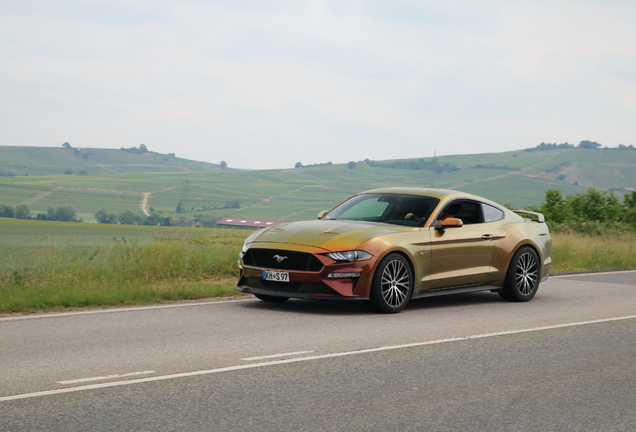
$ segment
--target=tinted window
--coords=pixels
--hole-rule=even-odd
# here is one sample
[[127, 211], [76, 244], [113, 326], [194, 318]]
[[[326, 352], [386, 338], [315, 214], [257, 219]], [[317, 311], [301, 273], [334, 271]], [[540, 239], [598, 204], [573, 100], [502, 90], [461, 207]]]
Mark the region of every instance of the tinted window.
[[492, 206], [485, 204], [482, 203], [482, 206], [485, 222], [491, 222], [495, 221], [500, 220], [504, 217], [504, 212], [501, 210]]
[[447, 217], [452, 217], [461, 219], [464, 225], [482, 223], [483, 221], [481, 208], [478, 202], [465, 200], [455, 200], [445, 206], [444, 210], [438, 216], [438, 221], [442, 216]]

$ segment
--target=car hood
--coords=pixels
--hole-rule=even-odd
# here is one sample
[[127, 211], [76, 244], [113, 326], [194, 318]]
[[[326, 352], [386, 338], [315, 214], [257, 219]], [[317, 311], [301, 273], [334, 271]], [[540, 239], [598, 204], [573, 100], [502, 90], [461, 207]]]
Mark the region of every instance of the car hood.
[[293, 222], [259, 231], [246, 240], [250, 243], [257, 243], [261, 242], [291, 244], [322, 248], [329, 251], [340, 250], [352, 250], [368, 240], [375, 237], [402, 231], [399, 226], [393, 229], [385, 224], [369, 222], [326, 220]]

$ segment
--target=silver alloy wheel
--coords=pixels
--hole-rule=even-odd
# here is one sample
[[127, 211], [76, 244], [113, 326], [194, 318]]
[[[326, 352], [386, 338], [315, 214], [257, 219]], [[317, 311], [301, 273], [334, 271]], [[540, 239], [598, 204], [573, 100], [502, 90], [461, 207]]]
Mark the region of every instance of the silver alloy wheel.
[[515, 271], [515, 281], [518, 291], [525, 296], [531, 294], [537, 285], [538, 277], [538, 265], [534, 255], [528, 252], [524, 252], [518, 259]]
[[382, 296], [387, 305], [394, 308], [402, 305], [407, 299], [410, 289], [411, 282], [410, 279], [410, 273], [403, 261], [395, 259], [387, 263], [382, 274], [381, 285], [381, 290]]

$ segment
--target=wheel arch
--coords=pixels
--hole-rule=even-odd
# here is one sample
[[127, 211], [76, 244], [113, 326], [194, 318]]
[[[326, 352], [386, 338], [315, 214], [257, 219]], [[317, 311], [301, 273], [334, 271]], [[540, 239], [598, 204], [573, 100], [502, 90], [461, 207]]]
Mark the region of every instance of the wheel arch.
[[411, 294], [410, 298], [412, 299], [415, 292], [415, 281], [417, 278], [414, 264], [412, 259], [410, 255], [403, 250], [399, 249], [393, 249], [388, 251], [378, 258], [375, 265], [373, 269], [373, 275], [370, 281], [371, 286], [375, 280], [377, 276], [377, 271], [380, 264], [387, 256], [394, 253], [402, 256], [406, 261], [410, 269], [413, 276], [412, 281], [413, 285], [413, 289], [411, 290]]
[[[529, 242], [524, 242], [515, 249], [507, 269], [501, 289], [498, 292], [501, 298], [508, 301], [519, 302], [526, 302], [532, 299], [536, 293], [541, 282], [541, 275], [542, 267], [541, 256], [536, 246]], [[536, 256], [536, 261], [533, 263], [526, 258], [521, 262], [522, 257], [527, 255], [533, 255], [532, 260], [534, 261]]]
[[506, 270], [504, 274], [507, 274], [510, 268], [512, 261], [519, 250], [524, 247], [530, 247], [536, 253], [539, 258], [540, 264], [543, 262], [543, 258], [539, 248], [531, 242], [527, 241], [526, 242], [522, 242], [517, 245], [511, 253], [507, 263]]

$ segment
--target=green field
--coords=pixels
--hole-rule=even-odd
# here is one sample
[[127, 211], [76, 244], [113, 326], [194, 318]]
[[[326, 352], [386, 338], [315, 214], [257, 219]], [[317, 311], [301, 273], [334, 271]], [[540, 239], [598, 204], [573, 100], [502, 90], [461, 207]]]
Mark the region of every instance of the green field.
[[0, 218], [0, 312], [23, 311], [129, 304], [146, 304], [169, 300], [192, 299], [238, 294], [234, 290], [237, 274], [237, 257], [248, 231], [198, 228], [144, 227], [40, 221], [30, 221]]
[[[159, 302], [225, 296], [238, 294], [234, 289], [238, 274], [237, 259], [244, 240], [252, 231], [248, 230], [131, 226], [19, 220], [0, 218], [0, 313], [136, 304], [150, 304]], [[553, 272], [626, 268], [636, 268], [636, 236], [632, 233], [619, 232], [600, 236], [591, 236], [569, 233], [553, 233]]]

